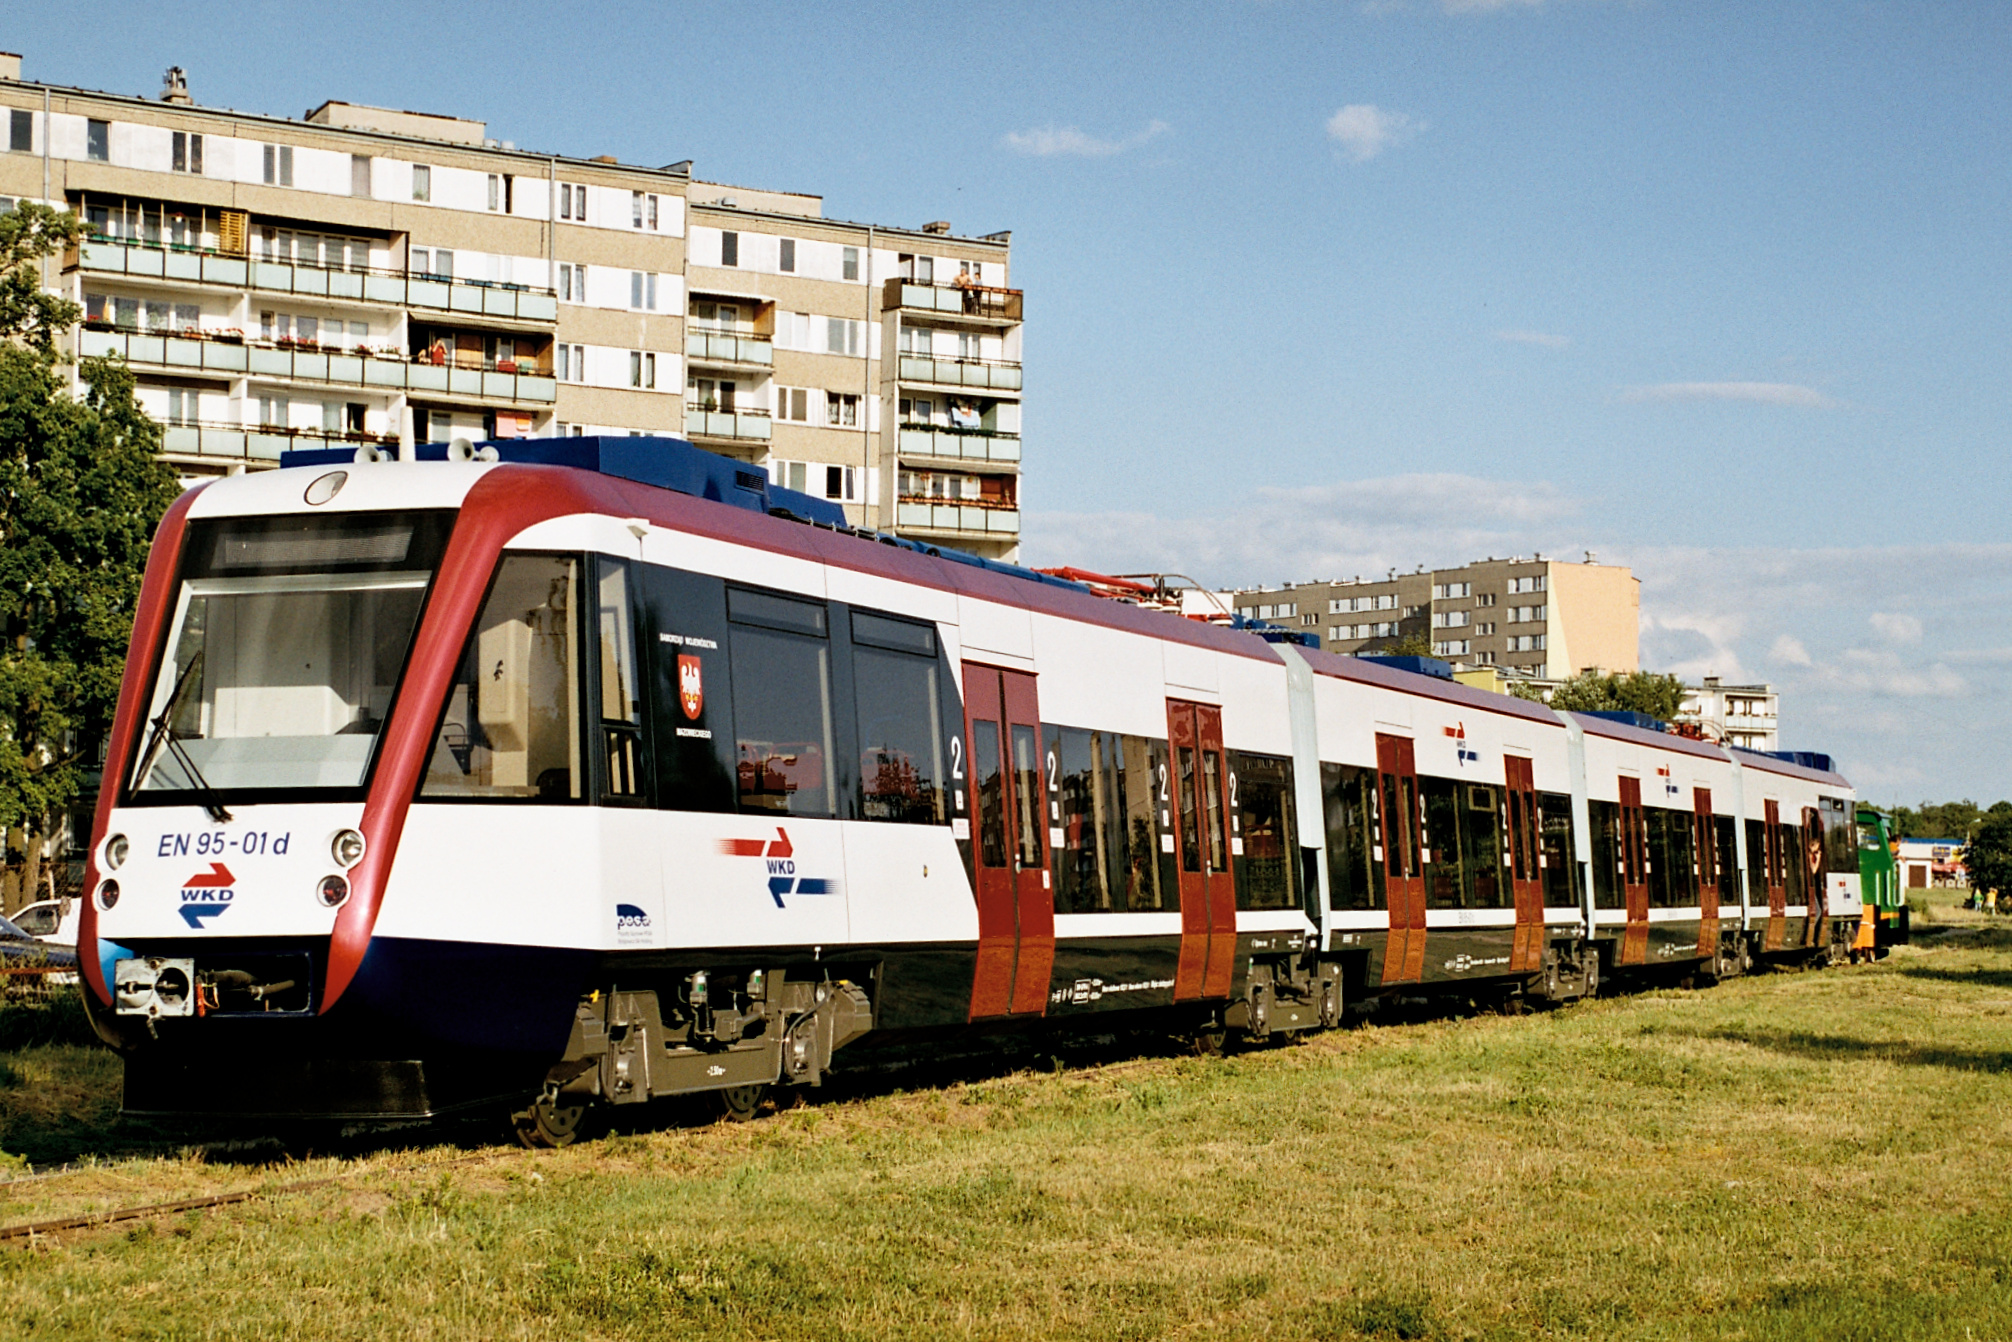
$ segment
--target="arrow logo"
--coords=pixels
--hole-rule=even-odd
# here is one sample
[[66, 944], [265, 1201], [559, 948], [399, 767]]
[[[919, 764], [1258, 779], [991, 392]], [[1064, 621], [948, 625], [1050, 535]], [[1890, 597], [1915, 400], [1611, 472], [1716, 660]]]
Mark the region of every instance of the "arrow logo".
[[203, 919], [215, 917], [228, 910], [231, 905], [224, 903], [190, 903], [181, 905], [178, 911], [191, 928], [197, 930], [204, 930]]
[[778, 826], [777, 831], [778, 839], [769, 843], [767, 847], [766, 856], [772, 858], [790, 858], [793, 853], [793, 848], [784, 830]]
[[213, 862], [209, 873], [199, 873], [185, 880], [184, 888], [228, 888], [234, 885], [234, 876], [222, 862]]

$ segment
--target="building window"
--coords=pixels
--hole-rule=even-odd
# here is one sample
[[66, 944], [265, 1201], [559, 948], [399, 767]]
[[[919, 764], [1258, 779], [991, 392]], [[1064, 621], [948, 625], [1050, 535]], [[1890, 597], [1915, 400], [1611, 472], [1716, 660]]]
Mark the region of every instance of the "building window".
[[499, 174], [488, 174], [487, 179], [487, 209], [493, 212], [499, 210], [501, 205], [501, 179]]
[[1434, 585], [1432, 592], [1433, 600], [1465, 598], [1471, 595], [1471, 583], [1462, 582]]
[[1470, 622], [1470, 612], [1463, 610], [1434, 612], [1432, 616], [1432, 627], [1436, 629], [1467, 627]]
[[738, 233], [729, 231], [721, 233], [721, 266], [726, 267], [738, 267]]
[[1489, 636], [1495, 634], [1496, 628], [1494, 622], [1484, 622], [1474, 625], [1474, 631], [1477, 636]]
[[33, 112], [18, 110], [10, 110], [9, 149], [14, 152], [33, 152]]
[[90, 119], [87, 122], [87, 156], [91, 161], [102, 162], [109, 162], [109, 121]]
[[351, 155], [351, 177], [350, 192], [353, 197], [369, 199], [372, 195], [372, 158], [367, 155]]
[[1542, 592], [1546, 590], [1546, 575], [1538, 574], [1513, 578], [1508, 581], [1506, 590], [1512, 594], [1517, 593]]
[[659, 226], [659, 198], [656, 194], [647, 195], [647, 227], [652, 230], [656, 230]]
[[293, 146], [268, 144], [263, 147], [263, 179], [265, 184], [289, 187], [293, 185]]
[[656, 357], [653, 352], [632, 351], [630, 361], [630, 385], [635, 388], [648, 389], [655, 389]]
[[826, 319], [827, 330], [826, 353], [858, 356], [861, 350], [861, 336], [863, 323], [853, 320], [832, 317]]
[[1474, 598], [1477, 607], [1494, 607], [1497, 603], [1497, 596], [1492, 593], [1484, 593]]
[[426, 165], [414, 165], [412, 171], [412, 200], [430, 203], [431, 195], [431, 186], [430, 167]]
[[808, 422], [809, 393], [807, 389], [782, 387], [776, 387], [776, 407], [775, 414], [778, 419], [796, 422]]
[[658, 305], [658, 277], [655, 273], [631, 272], [631, 307], [637, 309], [657, 310]]
[[783, 272], [792, 273], [796, 272], [796, 240], [789, 238], [779, 239], [779, 270]]
[[585, 369], [584, 346], [578, 345], [558, 344], [555, 348], [555, 371], [558, 380], [578, 383], [585, 381]]
[[639, 229], [644, 226], [644, 193], [640, 191], [633, 191], [632, 196], [632, 227]]
[[855, 247], [844, 247], [842, 257], [842, 279], [849, 281], [855, 281], [859, 279], [859, 249]]
[[179, 132], [172, 133], [171, 160], [171, 171], [199, 175], [203, 174], [203, 135]]
[[586, 266], [562, 262], [558, 267], [558, 296], [561, 301], [572, 303], [586, 303]]
[[845, 394], [826, 392], [825, 397], [827, 409], [827, 422], [834, 426], [855, 427], [858, 423], [859, 396], [855, 394]]

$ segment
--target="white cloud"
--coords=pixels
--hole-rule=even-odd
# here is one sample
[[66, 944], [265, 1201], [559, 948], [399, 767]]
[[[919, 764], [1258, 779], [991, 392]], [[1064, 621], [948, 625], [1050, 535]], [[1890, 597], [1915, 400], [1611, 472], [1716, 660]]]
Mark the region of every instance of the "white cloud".
[[1570, 337], [1525, 330], [1502, 330], [1495, 332], [1495, 338], [1500, 341], [1533, 345], [1553, 349], [1564, 349], [1572, 343]]
[[1674, 382], [1631, 387], [1622, 392], [1620, 399], [1628, 403], [1731, 401], [1815, 409], [1833, 408], [1837, 403], [1810, 387], [1795, 384], [1742, 381], [1717, 382]]
[[1170, 131], [1168, 123], [1155, 119], [1140, 131], [1120, 139], [1104, 139], [1092, 136], [1073, 126], [1036, 128], [1025, 132], [1009, 132], [1001, 139], [1004, 146], [1021, 154], [1038, 157], [1070, 156], [1096, 158], [1114, 156], [1143, 145]]
[[1790, 635], [1782, 634], [1775, 639], [1768, 652], [1768, 660], [1786, 665], [1805, 667], [1815, 665], [1803, 642]]
[[1923, 640], [1923, 624], [1918, 618], [1908, 615], [1883, 612], [1872, 612], [1868, 617], [1868, 622], [1881, 637], [1892, 644], [1918, 644]]
[[1379, 155], [1387, 149], [1406, 142], [1428, 128], [1428, 123], [1404, 113], [1385, 111], [1372, 104], [1350, 104], [1339, 109], [1326, 123], [1327, 136], [1342, 146], [1342, 150], [1354, 162], [1365, 162]]

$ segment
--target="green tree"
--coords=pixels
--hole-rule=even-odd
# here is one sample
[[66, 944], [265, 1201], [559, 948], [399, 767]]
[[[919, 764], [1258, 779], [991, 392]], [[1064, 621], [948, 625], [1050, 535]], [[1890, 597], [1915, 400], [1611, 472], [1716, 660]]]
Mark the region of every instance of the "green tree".
[[1592, 667], [1559, 684], [1547, 699], [1538, 687], [1520, 683], [1511, 685], [1511, 693], [1523, 698], [1547, 702], [1556, 710], [1581, 712], [1636, 711], [1667, 722], [1675, 717], [1685, 692], [1678, 676], [1644, 672], [1610, 673]]
[[86, 392], [80, 400], [67, 391], [55, 342], [80, 316], [76, 305], [45, 291], [38, 280], [41, 260], [78, 241], [81, 229], [73, 215], [25, 203], [0, 218], [0, 823], [7, 835], [6, 907], [10, 911], [34, 896], [51, 838], [87, 781], [109, 729], [151, 534], [178, 491], [174, 475], [159, 458], [160, 428], [137, 406], [132, 375], [121, 362], [90, 358], [80, 369]]
[[1969, 884], [1973, 890], [2002, 893], [2012, 892], [2012, 806], [2002, 810], [1995, 807], [1979, 823], [1974, 835], [1961, 851], [1961, 859], [1968, 873]]
[[1388, 637], [1378, 643], [1369, 646], [1364, 651], [1376, 656], [1409, 657], [1428, 657], [1433, 655], [1429, 633], [1414, 632], [1393, 637]]

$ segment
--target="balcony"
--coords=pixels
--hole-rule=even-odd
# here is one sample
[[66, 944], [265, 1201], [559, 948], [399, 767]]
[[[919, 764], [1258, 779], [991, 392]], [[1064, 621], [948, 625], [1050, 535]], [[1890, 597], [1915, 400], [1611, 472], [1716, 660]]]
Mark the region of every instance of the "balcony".
[[685, 429], [687, 437], [721, 439], [743, 442], [767, 442], [771, 436], [770, 414], [764, 410], [720, 408], [709, 402], [702, 404], [687, 403], [685, 411]]
[[905, 457], [1007, 464], [1018, 463], [1022, 457], [1020, 435], [983, 430], [958, 429], [918, 424], [901, 424], [898, 430], [898, 452]]
[[1016, 506], [984, 504], [971, 500], [955, 501], [904, 495], [898, 501], [896, 522], [901, 529], [988, 534], [995, 536], [1017, 535], [1019, 531], [1019, 511]]
[[162, 449], [164, 453], [222, 458], [278, 461], [283, 451], [306, 448], [396, 444], [396, 437], [366, 433], [351, 433], [205, 422], [164, 425]]
[[92, 273], [221, 286], [235, 290], [291, 294], [533, 323], [556, 323], [557, 297], [552, 290], [378, 270], [336, 270], [193, 249], [170, 248], [95, 238], [75, 250], [66, 267]]
[[882, 308], [937, 317], [960, 318], [1000, 325], [1019, 323], [1022, 319], [1023, 291], [970, 285], [931, 285], [895, 278], [884, 283]]
[[688, 362], [711, 364], [754, 365], [769, 367], [773, 365], [773, 348], [771, 338], [766, 336], [725, 332], [688, 325], [686, 335], [686, 355]]
[[897, 378], [904, 383], [968, 388], [982, 390], [1020, 391], [1022, 386], [1022, 369], [1018, 362], [957, 358], [901, 353], [897, 360]]
[[409, 362], [404, 355], [374, 356], [219, 339], [194, 338], [193, 334], [143, 333], [86, 329], [76, 337], [79, 357], [118, 356], [135, 365], [156, 365], [174, 369], [368, 388], [391, 392], [408, 391], [550, 404], [556, 400], [556, 381], [549, 376], [500, 370], [502, 366], [477, 368], [452, 367]]

